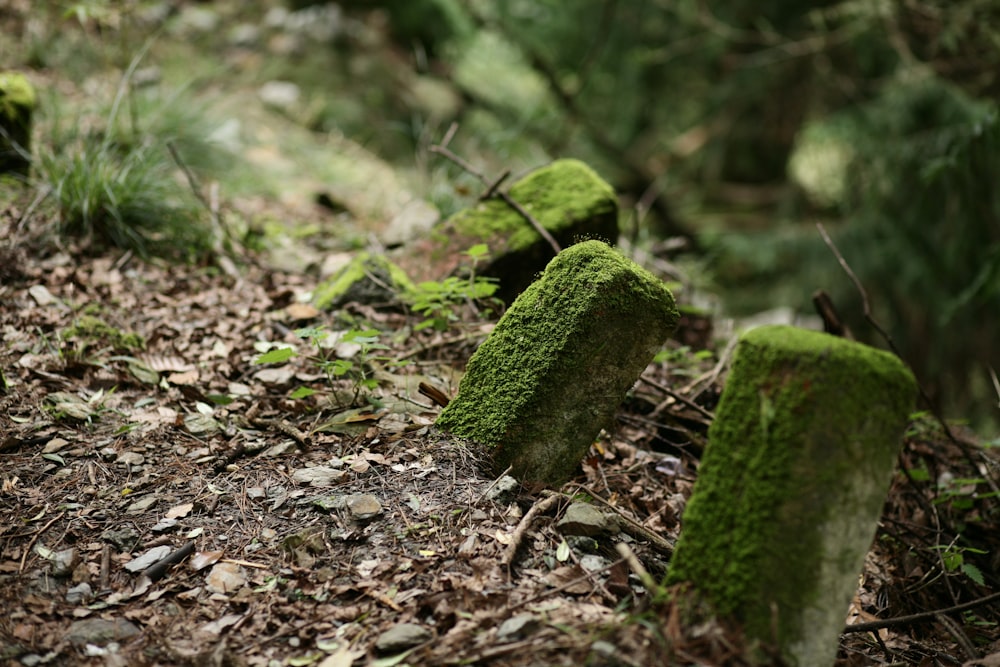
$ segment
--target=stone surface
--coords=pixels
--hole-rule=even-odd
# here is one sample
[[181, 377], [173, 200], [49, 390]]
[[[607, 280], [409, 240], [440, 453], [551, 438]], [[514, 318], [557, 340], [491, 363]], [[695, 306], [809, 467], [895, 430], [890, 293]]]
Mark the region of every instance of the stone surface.
[[32, 116], [37, 100], [34, 88], [24, 75], [13, 72], [0, 72], [0, 174], [11, 173], [26, 177], [29, 170], [31, 153], [30, 144]]
[[[508, 303], [527, 287], [553, 257], [554, 250], [521, 215], [500, 199], [490, 199], [457, 213], [435, 227], [420, 240], [406, 245], [392, 258], [417, 282], [441, 279], [460, 272], [469, 262], [463, 253], [476, 244], [486, 244], [490, 252], [490, 259], [476, 268], [478, 274], [499, 279], [498, 297]], [[614, 242], [618, 235], [618, 205], [614, 190], [585, 164], [577, 160], [566, 159], [556, 161], [525, 176], [511, 186], [509, 195], [529, 212], [564, 248], [581, 238], [594, 238]]]
[[596, 536], [613, 532], [615, 527], [606, 515], [588, 503], [580, 502], [574, 502], [568, 506], [563, 516], [557, 523], [557, 528], [563, 535]]
[[89, 618], [72, 623], [66, 634], [65, 639], [74, 645], [92, 644], [102, 646], [114, 641], [121, 642], [139, 634], [140, 630], [136, 625], [125, 619], [117, 618], [113, 619]]
[[692, 498], [683, 516], [681, 536], [668, 573], [668, 583], [689, 582], [719, 615], [742, 621], [749, 636], [770, 643], [776, 627], [779, 647], [790, 665], [831, 665], [835, 659], [839, 634], [887, 493], [906, 420], [915, 403], [916, 389], [912, 375], [895, 356], [841, 338], [785, 326], [766, 326], [743, 335], [712, 426]]
[[413, 284], [405, 272], [384, 256], [367, 252], [360, 252], [353, 259], [314, 290], [313, 301], [318, 308], [335, 308], [347, 302], [356, 302], [364, 304], [382, 304], [398, 302], [400, 295], [413, 289]]
[[525, 612], [516, 615], [505, 620], [500, 626], [497, 631], [497, 642], [510, 642], [522, 639], [535, 632], [541, 625], [539, 618], [534, 614]]
[[376, 497], [370, 494], [352, 494], [346, 498], [346, 505], [351, 514], [353, 519], [357, 521], [368, 521], [382, 513], [382, 506]]
[[624, 396], [675, 327], [678, 315], [672, 296], [663, 282], [600, 241], [587, 241], [563, 250], [547, 267], [543, 275], [518, 298], [470, 360], [457, 395], [441, 413], [436, 424], [448, 432], [486, 445], [497, 472], [509, 467], [519, 480], [558, 485], [571, 476], [600, 430], [610, 424]]
[[396, 653], [418, 645], [430, 640], [433, 636], [432, 632], [423, 626], [412, 623], [400, 623], [382, 633], [376, 640], [375, 647], [379, 653]]

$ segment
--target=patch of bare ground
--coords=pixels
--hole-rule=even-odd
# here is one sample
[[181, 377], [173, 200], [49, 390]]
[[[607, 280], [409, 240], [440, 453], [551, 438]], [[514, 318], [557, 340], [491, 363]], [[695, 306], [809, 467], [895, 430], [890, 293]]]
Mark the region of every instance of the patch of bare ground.
[[[437, 408], [417, 390], [421, 380], [453, 393], [458, 370], [489, 328], [472, 320], [448, 333], [413, 332], [413, 318], [400, 310], [351, 307], [337, 317], [308, 310], [296, 297], [312, 288], [311, 278], [247, 264], [236, 278], [211, 269], [143, 264], [123, 255], [87, 256], [4, 243], [0, 293], [0, 368], [4, 376], [0, 407], [0, 658], [14, 663], [120, 665], [552, 665], [745, 664], [739, 631], [708, 620], [677, 591], [665, 596], [656, 585], [666, 568], [727, 361], [678, 353], [649, 367], [621, 411], [617, 430], [597, 443], [577, 478], [557, 493], [508, 486], [482, 466], [475, 451], [432, 430]], [[924, 422], [909, 433], [900, 464], [925, 476], [898, 474], [851, 613], [851, 623], [943, 609], [982, 598], [994, 587], [996, 457], [972, 444], [955, 444]], [[866, 633], [844, 634], [839, 664], [953, 665], [990, 651], [999, 619], [996, 606], [984, 605]], [[322, 325], [334, 330], [362, 320], [382, 330], [388, 357], [410, 361], [404, 368], [373, 365], [377, 401], [349, 405], [352, 387], [332, 385], [308, 358], [308, 346], [291, 332], [298, 327]], [[588, 537], [556, 526], [572, 499], [584, 499], [613, 519], [613, 529]], [[298, 345], [303, 354], [279, 366], [253, 365], [262, 343]], [[19, 211], [7, 210], [2, 223], [14, 240]], [[963, 565], [974, 567], [984, 581], [978, 586]], [[300, 386], [319, 393], [292, 400]]]

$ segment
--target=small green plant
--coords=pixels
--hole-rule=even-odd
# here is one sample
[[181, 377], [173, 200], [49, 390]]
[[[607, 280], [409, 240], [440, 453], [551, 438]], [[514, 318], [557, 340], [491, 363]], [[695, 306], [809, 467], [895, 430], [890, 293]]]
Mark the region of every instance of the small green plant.
[[133, 113], [131, 130], [119, 128], [118, 115], [129, 87], [129, 80], [141, 57], [140, 53], [128, 68], [104, 122], [86, 131], [77, 130], [80, 119], [73, 120], [68, 131], [63, 130], [58, 115], [54, 120], [46, 142], [40, 147], [37, 168], [39, 184], [55, 200], [59, 214], [55, 232], [61, 236], [76, 237], [96, 246], [110, 246], [130, 250], [144, 258], [155, 256], [193, 260], [211, 247], [211, 229], [199, 203], [188, 187], [175, 177], [178, 168], [172, 159], [168, 147], [172, 141], [189, 148], [185, 154], [195, 156], [208, 150], [206, 143], [202, 142], [203, 151], [191, 150], [191, 137], [173, 134], [178, 127], [194, 125], [164, 118], [144, 117], [152, 129], [140, 131], [135, 104], [130, 105]]
[[[490, 299], [498, 288], [495, 279], [478, 276], [475, 270], [479, 263], [488, 257], [488, 247], [484, 244], [478, 244], [462, 253], [472, 261], [468, 278], [450, 276], [441, 281], [426, 281], [418, 284], [409, 297], [412, 310], [422, 315], [424, 319], [413, 328], [417, 330], [432, 328], [438, 331], [445, 331], [454, 323], [460, 321], [457, 308], [467, 304], [475, 305]], [[492, 307], [496, 302], [489, 302]]]
[[[295, 331], [298, 337], [309, 342], [314, 352], [309, 358], [326, 375], [328, 383], [332, 386], [345, 381], [350, 385], [352, 393], [349, 403], [355, 406], [362, 399], [377, 406], [378, 400], [373, 394], [378, 385], [378, 380], [373, 376], [372, 363], [396, 365], [396, 360], [378, 353], [390, 348], [379, 342], [380, 332], [374, 329], [352, 329], [345, 332], [331, 332], [319, 327], [310, 327]], [[293, 347], [282, 345], [263, 352], [253, 360], [253, 364], [283, 363], [297, 356], [297, 352]], [[294, 399], [306, 398], [319, 392], [304, 385], [293, 391], [290, 397]], [[343, 356], [338, 356], [338, 348]]]
[[956, 545], [954, 541], [950, 544], [931, 547], [932, 550], [940, 552], [941, 561], [947, 574], [954, 574], [960, 572], [979, 585], [985, 585], [983, 574], [979, 568], [966, 560], [966, 554], [976, 554], [981, 555], [989, 553], [983, 550], [970, 547], [963, 547]]

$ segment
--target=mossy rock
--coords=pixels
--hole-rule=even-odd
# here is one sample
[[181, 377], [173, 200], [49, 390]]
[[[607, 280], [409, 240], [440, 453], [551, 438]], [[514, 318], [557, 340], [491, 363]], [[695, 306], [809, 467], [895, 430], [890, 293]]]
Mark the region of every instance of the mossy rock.
[[734, 363], [715, 415], [694, 491], [683, 516], [682, 531], [668, 574], [668, 583], [690, 582], [720, 615], [742, 621], [748, 636], [770, 644], [775, 635], [786, 660], [793, 665], [832, 665], [841, 628], [880, 515], [907, 420], [916, 400], [915, 378], [897, 357], [864, 345], [822, 333], [785, 326], [766, 326], [749, 331], [737, 344]]
[[37, 103], [36, 95], [33, 86], [23, 74], [12, 72], [2, 72], [0, 76], [0, 174], [12, 173], [27, 177], [30, 165], [30, 143], [33, 111]]
[[676, 326], [678, 316], [673, 297], [663, 282], [601, 241], [586, 241], [565, 249], [550, 262], [543, 275], [514, 302], [470, 360], [457, 395], [438, 417], [437, 426], [453, 434], [483, 444], [498, 473], [510, 466], [515, 478], [557, 486], [571, 477], [601, 429], [610, 425], [625, 395]]
[[[487, 244], [491, 258], [477, 269], [476, 273], [499, 280], [498, 297], [508, 303], [527, 287], [553, 257], [553, 249], [528, 221], [501, 199], [488, 199], [471, 208], [458, 212], [431, 230], [426, 239], [407, 245], [395, 260], [417, 281], [440, 280], [461, 270], [467, 259], [463, 253], [475, 245]], [[598, 239], [613, 243], [618, 237], [618, 204], [613, 188], [584, 163], [573, 159], [563, 159], [531, 172], [512, 185], [508, 194], [540, 223], [563, 248], [583, 239]]]
[[316, 287], [313, 294], [313, 302], [316, 307], [323, 309], [336, 308], [348, 302], [356, 302], [369, 305], [394, 303], [400, 301], [400, 295], [411, 292], [415, 286], [403, 270], [383, 255], [366, 252], [359, 253], [345, 266], [328, 279]]

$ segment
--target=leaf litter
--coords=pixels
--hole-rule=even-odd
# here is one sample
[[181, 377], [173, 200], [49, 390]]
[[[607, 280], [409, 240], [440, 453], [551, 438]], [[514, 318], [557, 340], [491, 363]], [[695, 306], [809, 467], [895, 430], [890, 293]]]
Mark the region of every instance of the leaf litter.
[[[1, 396], [0, 578], [3, 582], [0, 657], [25, 664], [356, 665], [424, 664], [543, 665], [745, 664], [739, 631], [701, 618], [680, 591], [670, 598], [656, 593], [693, 484], [710, 417], [721, 386], [715, 357], [652, 364], [623, 407], [616, 431], [597, 442], [577, 478], [555, 494], [485, 474], [476, 451], [431, 429], [438, 407], [417, 390], [427, 382], [446, 396], [454, 392], [461, 367], [490, 326], [472, 322], [463, 332], [414, 331], [406, 315], [355, 307], [384, 332], [408, 330], [409, 336], [394, 336], [385, 356], [413, 363], [377, 372], [376, 405], [350, 405], [339, 398], [303, 354], [268, 369], [253, 364], [261, 343], [305, 347], [292, 327], [322, 325], [330, 317], [293, 300], [310, 288], [307, 277], [250, 266], [239, 280], [196, 269], [140, 264], [115, 257], [40, 256], [0, 288], [0, 363], [7, 386]], [[910, 431], [900, 460], [904, 469], [928, 474], [898, 474], [847, 622], [862, 622], [948, 607], [982, 598], [995, 584], [996, 458], [988, 448], [956, 446], [923, 422]], [[844, 635], [838, 664], [957, 664], [997, 650], [997, 606], [981, 606], [944, 623], [927, 622]], [[112, 341], [61, 338], [85, 310], [123, 333], [142, 336], [144, 350], [122, 350]], [[592, 525], [579, 518], [558, 525], [576, 499], [604, 515]], [[298, 386], [315, 392], [289, 398]], [[677, 401], [657, 386], [682, 395]]]

